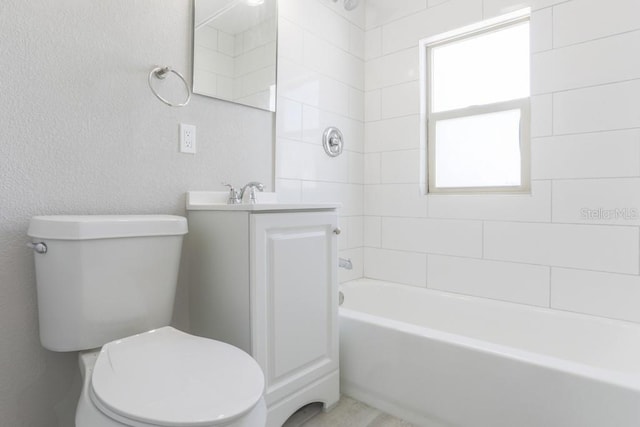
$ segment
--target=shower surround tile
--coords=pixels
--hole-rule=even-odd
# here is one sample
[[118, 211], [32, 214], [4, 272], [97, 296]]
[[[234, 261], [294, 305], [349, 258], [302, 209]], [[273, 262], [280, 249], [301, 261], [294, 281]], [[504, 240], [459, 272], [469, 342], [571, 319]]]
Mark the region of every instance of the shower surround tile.
[[557, 268], [553, 268], [551, 276], [551, 307], [553, 308], [636, 322], [640, 322], [640, 312], [637, 307], [640, 300], [640, 277], [633, 275], [626, 275]]
[[604, 2], [600, 0], [575, 0], [557, 5], [553, 10], [554, 29], [554, 47], [559, 47], [634, 30], [640, 28], [640, 3], [636, 0], [617, 0], [613, 2]]
[[398, 84], [414, 81], [419, 78], [419, 57], [417, 45], [412, 47], [368, 61], [367, 66], [367, 72], [365, 78], [365, 86], [368, 91]]
[[640, 178], [611, 178], [607, 179], [559, 180], [553, 183], [553, 221], [565, 223], [622, 225], [627, 226], [640, 225]]
[[484, 258], [505, 261], [591, 270], [632, 274], [640, 274], [639, 236], [638, 227], [606, 226], [600, 225], [546, 224], [498, 222], [486, 222], [484, 228]]
[[381, 217], [371, 216], [364, 216], [363, 227], [364, 225], [364, 230], [363, 243], [365, 247], [381, 247]]
[[640, 176], [640, 130], [624, 130], [608, 132], [586, 133], [573, 135], [536, 138], [532, 140], [532, 179], [541, 179], [595, 178]]
[[382, 33], [381, 26], [373, 29], [366, 31], [365, 36], [365, 60], [370, 60], [377, 57], [381, 56], [382, 52]]
[[368, 153], [364, 155], [364, 184], [381, 184], [381, 153]]
[[[629, 56], [629, 52], [640, 45], [640, 30], [621, 34], [539, 53], [532, 55], [531, 67], [532, 71], [531, 89], [533, 94], [541, 94], [623, 81], [640, 78], [640, 57], [636, 55]], [[594, 56], [599, 59], [594, 62]]]
[[364, 150], [368, 153], [392, 150], [411, 149], [417, 149], [420, 147], [419, 134], [420, 123], [418, 114], [413, 115], [376, 121], [367, 122], [365, 125], [365, 138], [366, 142]]
[[381, 92], [378, 88], [378, 90], [374, 90], [365, 92], [364, 97], [365, 119], [367, 122], [372, 121], [376, 121], [381, 119]]
[[553, 97], [553, 129], [555, 134], [566, 134], [605, 131], [620, 129], [627, 129], [640, 127], [640, 79], [636, 79], [625, 82], [598, 86], [581, 89], [555, 93]]
[[549, 306], [550, 268], [545, 266], [541, 266], [456, 257], [433, 255], [428, 255], [427, 287], [433, 289], [512, 302], [547, 307]]
[[419, 81], [408, 82], [383, 88], [381, 91], [381, 115], [382, 119], [386, 119], [398, 117], [413, 116], [419, 114]]
[[366, 10], [366, 29], [377, 27], [420, 11], [427, 7], [427, 0], [395, 0], [391, 2], [387, 0], [367, 0], [365, 4]]
[[402, 150], [400, 151], [391, 151], [381, 153], [381, 170], [380, 175], [381, 179], [381, 183], [385, 184], [404, 183], [414, 183], [419, 181], [420, 161], [420, 150]]
[[[347, 280], [361, 276], [364, 267], [362, 251], [363, 237], [362, 232], [364, 165], [364, 122], [365, 113], [364, 90], [364, 60], [366, 45], [364, 26], [364, 8], [362, 4], [353, 11], [346, 11], [342, 4], [318, 0], [280, 0], [279, 5], [281, 32], [279, 39], [278, 106], [276, 137], [276, 167], [275, 176], [278, 192], [283, 199], [305, 202], [338, 202], [343, 204], [338, 213], [345, 232], [338, 238], [341, 256], [349, 255], [355, 261], [353, 270], [340, 272], [340, 280]], [[328, 157], [321, 145], [324, 130], [329, 126], [337, 126], [344, 135], [344, 152], [338, 157]]]
[[482, 0], [450, 0], [435, 7], [425, 9], [384, 25], [383, 30], [382, 53], [387, 54], [414, 46], [423, 38], [435, 35], [482, 20]]
[[549, 222], [551, 218], [551, 181], [532, 181], [532, 194], [490, 194], [462, 195], [433, 195], [429, 197], [428, 212], [430, 218], [480, 219], [484, 220], [503, 221], [538, 222]]
[[[323, 126], [335, 121], [363, 144], [349, 142], [347, 169], [327, 167], [312, 155], [290, 155], [288, 162], [304, 161], [309, 166], [282, 166], [290, 178], [275, 176], [293, 199], [344, 201], [347, 233], [340, 246], [347, 251], [362, 240], [364, 276], [421, 286], [427, 283], [449, 291], [533, 305], [548, 305], [551, 273], [553, 307], [636, 321], [623, 303], [624, 295], [636, 299], [632, 285], [621, 278], [640, 277], [639, 245], [640, 223], [636, 220], [582, 219], [581, 207], [636, 207], [640, 161], [640, 61], [635, 53], [640, 47], [640, 22], [636, 18], [640, 5], [636, 0], [597, 1], [591, 0], [369, 0], [364, 14], [354, 15], [344, 11], [341, 4], [319, 0], [283, 0], [287, 31], [304, 42], [291, 41], [282, 64], [279, 93], [288, 100], [286, 134], [278, 135], [287, 142], [303, 142], [315, 147]], [[522, 7], [531, 7], [532, 87], [531, 109], [532, 195], [423, 195], [425, 173], [420, 122], [417, 41]], [[605, 277], [611, 279], [612, 306], [598, 305], [596, 299], [580, 300], [580, 274], [602, 278], [594, 287], [606, 299]], [[362, 215], [362, 234], [351, 237], [357, 216]], [[339, 61], [336, 69], [328, 69], [321, 58]], [[336, 29], [331, 36], [322, 35], [323, 26]], [[311, 47], [327, 51], [315, 56]]]
[[[552, 49], [553, 39], [553, 33], [552, 29], [553, 23], [552, 7], [540, 10], [531, 12], [530, 27], [530, 33], [531, 53], [535, 53]], [[487, 1], [485, 1], [485, 8], [487, 5]]]
[[[387, 217], [381, 219], [381, 246], [390, 249], [433, 254], [441, 254], [480, 258], [482, 254], [482, 222], [478, 221], [445, 220], [416, 218], [393, 218]], [[416, 235], [421, 237], [416, 239]]]
[[427, 254], [411, 252], [364, 247], [364, 276], [371, 278], [420, 287], [426, 287], [427, 261]]
[[426, 217], [427, 207], [426, 198], [420, 193], [419, 188], [412, 184], [381, 184], [379, 185], [365, 185], [364, 192], [364, 210], [368, 215], [385, 216], [410, 217]]

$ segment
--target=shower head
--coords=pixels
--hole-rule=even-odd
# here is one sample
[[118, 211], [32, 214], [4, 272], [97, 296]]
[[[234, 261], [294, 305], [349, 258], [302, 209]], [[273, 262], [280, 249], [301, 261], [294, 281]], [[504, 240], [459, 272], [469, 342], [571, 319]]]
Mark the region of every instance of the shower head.
[[[345, 10], [350, 11], [354, 9], [358, 6], [359, 0], [343, 0], [343, 5], [345, 9]], [[338, 1], [339, 0], [333, 0], [334, 3]]]

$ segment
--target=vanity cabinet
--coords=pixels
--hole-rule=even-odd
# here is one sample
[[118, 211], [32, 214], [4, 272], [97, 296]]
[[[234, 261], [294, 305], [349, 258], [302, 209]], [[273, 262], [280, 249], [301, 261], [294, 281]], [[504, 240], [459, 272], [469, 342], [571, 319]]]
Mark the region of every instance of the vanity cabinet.
[[279, 427], [296, 410], [308, 403], [318, 401], [329, 407], [339, 399], [337, 299], [337, 214], [334, 206], [277, 206], [241, 205], [220, 210], [188, 210], [189, 232], [186, 242], [189, 260], [190, 304], [190, 320], [192, 333], [230, 343], [250, 353], [262, 367], [266, 379], [265, 399], [268, 411], [268, 427]]

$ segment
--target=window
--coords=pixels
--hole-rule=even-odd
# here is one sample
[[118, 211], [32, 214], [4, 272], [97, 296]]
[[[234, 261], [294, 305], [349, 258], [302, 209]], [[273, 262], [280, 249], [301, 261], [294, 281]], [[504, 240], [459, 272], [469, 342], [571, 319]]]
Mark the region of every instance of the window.
[[529, 14], [527, 10], [421, 41], [420, 45], [423, 80], [422, 111], [426, 126], [423, 138], [427, 143], [428, 193], [525, 192], [530, 190], [529, 115]]

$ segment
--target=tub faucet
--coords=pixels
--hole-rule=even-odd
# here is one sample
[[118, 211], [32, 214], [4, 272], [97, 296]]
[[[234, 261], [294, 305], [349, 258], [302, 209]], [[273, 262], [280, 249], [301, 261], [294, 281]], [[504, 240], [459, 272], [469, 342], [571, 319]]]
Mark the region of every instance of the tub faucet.
[[260, 192], [264, 191], [264, 185], [261, 183], [252, 181], [243, 186], [240, 191], [239, 196], [240, 203], [242, 203], [245, 191], [249, 188], [249, 199], [252, 204], [256, 203], [256, 190], [260, 191]]
[[352, 263], [350, 258], [347, 259], [343, 258], [339, 258], [339, 262], [338, 266], [341, 268], [346, 268], [344, 269], [350, 270], [353, 268]]

